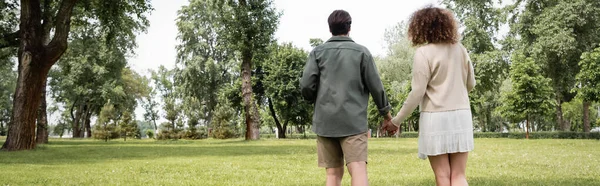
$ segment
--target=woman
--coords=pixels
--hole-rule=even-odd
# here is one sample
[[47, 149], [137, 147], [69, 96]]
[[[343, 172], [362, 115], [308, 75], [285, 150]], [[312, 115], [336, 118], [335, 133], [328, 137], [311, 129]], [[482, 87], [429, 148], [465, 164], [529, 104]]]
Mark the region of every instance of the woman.
[[414, 57], [412, 77], [412, 90], [397, 116], [392, 119], [393, 125], [399, 125], [420, 104], [420, 109], [418, 149], [418, 156], [422, 159], [428, 158], [435, 175], [437, 186], [453, 185], [451, 186], [468, 185], [465, 174], [468, 152], [474, 149], [472, 119], [468, 94], [475, 85], [474, 70], [466, 49], [459, 43], [458, 25], [451, 11], [444, 9], [432, 7], [427, 7], [414, 13], [411, 17], [408, 31], [408, 35], [412, 42], [413, 46], [417, 46]]

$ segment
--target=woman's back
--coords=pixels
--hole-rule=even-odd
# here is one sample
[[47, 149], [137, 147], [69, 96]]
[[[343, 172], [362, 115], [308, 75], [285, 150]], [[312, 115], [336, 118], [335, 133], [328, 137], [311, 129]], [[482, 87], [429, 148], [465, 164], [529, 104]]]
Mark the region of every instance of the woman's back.
[[[425, 95], [421, 103], [421, 111], [430, 112], [446, 111], [470, 108], [469, 103], [468, 92], [475, 86], [475, 81], [472, 66], [465, 48], [460, 43], [452, 44], [445, 44], [430, 44], [419, 47], [416, 51], [416, 59], [413, 63], [423, 63], [428, 65], [421, 65], [415, 64], [414, 71], [423, 71], [424, 74], [429, 74], [429, 78], [425, 79], [428, 82], [415, 82], [419, 85], [427, 85]], [[417, 55], [423, 55], [420, 57]]]

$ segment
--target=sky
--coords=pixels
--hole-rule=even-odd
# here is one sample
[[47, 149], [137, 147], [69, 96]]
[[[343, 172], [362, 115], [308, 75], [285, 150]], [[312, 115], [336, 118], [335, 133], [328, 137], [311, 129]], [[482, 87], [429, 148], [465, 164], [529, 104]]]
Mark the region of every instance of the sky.
[[[306, 50], [310, 49], [309, 38], [320, 38], [326, 41], [330, 36], [326, 19], [333, 10], [342, 9], [347, 11], [351, 14], [353, 21], [350, 35], [356, 42], [365, 46], [375, 55], [385, 55], [383, 37], [385, 29], [407, 19], [410, 14], [430, 3], [435, 3], [439, 0], [371, 0], [367, 1], [361, 0], [274, 0], [275, 8], [283, 13], [275, 36], [279, 42], [290, 42]], [[145, 74], [150, 69], [157, 69], [161, 64], [170, 69], [175, 65], [176, 53], [175, 46], [179, 43], [176, 38], [178, 33], [176, 25], [177, 11], [183, 6], [188, 4], [188, 0], [153, 0], [152, 4], [155, 9], [149, 16], [150, 26], [146, 33], [139, 33], [136, 39], [138, 47], [135, 51], [136, 55], [129, 59], [130, 65], [137, 71]]]
[[[274, 4], [277, 10], [283, 13], [275, 37], [280, 42], [290, 42], [299, 47], [310, 51], [309, 38], [320, 38], [325, 41], [331, 36], [328, 29], [327, 18], [332, 11], [342, 9], [349, 12], [353, 20], [350, 35], [356, 42], [365, 46], [375, 55], [385, 55], [383, 35], [386, 29], [402, 21], [407, 20], [411, 13], [429, 4], [437, 4], [438, 0], [309, 0], [275, 0]], [[129, 59], [129, 65], [139, 73], [146, 75], [150, 69], [157, 69], [161, 64], [170, 69], [175, 65], [176, 55], [176, 46], [179, 42], [176, 38], [178, 33], [176, 25], [177, 11], [183, 6], [188, 5], [188, 0], [153, 0], [152, 5], [155, 9], [148, 17], [150, 24], [147, 32], [138, 34], [136, 40], [138, 47], [135, 51], [135, 55]], [[136, 111], [136, 118], [142, 120], [144, 111], [140, 107]]]

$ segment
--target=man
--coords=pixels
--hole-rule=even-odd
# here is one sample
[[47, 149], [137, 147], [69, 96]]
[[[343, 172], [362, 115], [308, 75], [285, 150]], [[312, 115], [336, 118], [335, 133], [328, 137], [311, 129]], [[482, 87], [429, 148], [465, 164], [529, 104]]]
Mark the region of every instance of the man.
[[300, 82], [302, 94], [306, 100], [314, 102], [315, 106], [312, 129], [318, 136], [317, 142], [318, 160], [318, 166], [326, 168], [327, 179], [326, 186], [340, 185], [344, 171], [344, 158], [352, 179], [352, 185], [368, 185], [366, 166], [367, 162], [367, 139], [368, 133], [367, 112], [369, 93], [371, 94], [380, 114], [385, 117], [384, 129], [393, 131], [397, 129], [391, 122], [390, 106], [372, 56], [367, 48], [355, 43], [349, 36], [352, 21], [349, 13], [343, 10], [336, 10], [328, 17], [329, 29], [333, 36], [326, 42], [311, 51]]

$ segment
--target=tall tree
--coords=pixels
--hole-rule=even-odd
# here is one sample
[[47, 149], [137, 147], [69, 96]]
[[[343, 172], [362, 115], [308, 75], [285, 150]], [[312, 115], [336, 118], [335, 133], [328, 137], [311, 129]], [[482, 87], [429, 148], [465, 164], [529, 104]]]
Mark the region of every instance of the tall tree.
[[590, 124], [590, 106], [592, 102], [596, 102], [600, 101], [600, 46], [592, 51], [583, 53], [579, 65], [581, 69], [576, 78], [578, 86], [574, 89], [579, 93], [576, 95], [583, 99], [583, 132], [590, 132], [591, 127]]
[[[272, 43], [274, 34], [277, 27], [280, 15], [273, 6], [272, 0], [255, 0], [251, 1], [243, 0], [192, 0], [189, 7], [184, 7], [180, 13], [180, 31], [185, 29], [189, 30], [189, 26], [196, 24], [201, 30], [199, 36], [186, 36], [186, 33], [181, 33], [180, 38], [186, 42], [196, 42], [201, 44], [209, 42], [208, 46], [205, 46], [203, 51], [194, 55], [184, 53], [178, 57], [186, 56], [205, 55], [204, 59], [196, 60], [203, 63], [210, 58], [214, 58], [212, 63], [218, 63], [223, 62], [223, 60], [212, 56], [230, 56], [234, 55], [229, 51], [235, 51], [241, 61], [240, 67], [241, 71], [242, 94], [246, 125], [246, 140], [259, 139], [259, 130], [260, 119], [258, 110], [256, 106], [256, 99], [253, 94], [252, 74], [258, 72], [256, 62], [268, 55], [267, 46]], [[197, 16], [205, 19], [194, 19], [190, 16]], [[203, 47], [188, 47], [196, 50]], [[218, 49], [215, 51], [206, 51], [206, 49]]]
[[594, 0], [522, 0], [515, 3], [510, 21], [511, 30], [509, 33], [509, 39], [514, 41], [512, 44], [515, 48], [526, 49], [525, 55], [531, 57], [536, 63], [541, 64], [545, 76], [551, 78], [551, 83], [555, 94], [557, 128], [568, 131], [570, 127], [563, 119], [562, 103], [570, 101], [575, 95], [571, 90], [575, 87], [576, 83], [575, 77], [578, 73], [580, 69], [578, 65], [582, 53], [586, 51], [590, 51], [600, 43], [600, 17], [595, 12], [600, 12], [600, 1]]
[[498, 41], [496, 37], [499, 28], [503, 21], [503, 9], [498, 6], [500, 0], [443, 0], [444, 4], [454, 11], [457, 17], [464, 28], [462, 32], [462, 43], [470, 53], [471, 60], [474, 65], [476, 78], [478, 84], [470, 95], [472, 110], [476, 120], [474, 127], [479, 129], [485, 132], [490, 131], [499, 132], [502, 127], [500, 124], [499, 118], [494, 116], [494, 111], [500, 104], [499, 99], [500, 85], [508, 76], [509, 65], [507, 60], [503, 60], [508, 57], [507, 53], [512, 52], [505, 48], [504, 51], [497, 47]]
[[510, 68], [511, 72], [512, 90], [502, 95], [501, 100], [503, 104], [500, 108], [502, 115], [507, 118], [516, 123], [526, 120], [526, 138], [529, 138], [529, 132], [531, 131], [530, 122], [537, 119], [539, 121], [540, 118], [548, 115], [548, 111], [552, 109], [553, 103], [551, 98], [553, 93], [550, 84], [550, 79], [542, 76], [541, 68], [535, 63], [533, 59], [528, 58], [521, 54], [514, 54], [512, 61], [514, 61]]
[[16, 77], [16, 73], [13, 69], [14, 62], [10, 59], [12, 55], [11, 52], [4, 49], [0, 49], [0, 74], [3, 74], [0, 77], [0, 136], [6, 136], [7, 128], [9, 124], [12, 110], [13, 95], [15, 88]]
[[156, 89], [152, 88], [152, 86], [147, 86], [149, 92], [148, 96], [143, 99], [142, 103], [142, 107], [144, 110], [144, 119], [149, 122], [153, 122], [152, 123], [154, 127], [154, 134], [158, 134], [158, 126], [156, 122], [159, 118], [160, 117], [158, 111], [159, 104], [156, 100]]
[[182, 42], [177, 47], [178, 54], [177, 58], [178, 76], [176, 79], [182, 87], [184, 97], [191, 97], [197, 99], [202, 105], [202, 114], [200, 118], [207, 124], [211, 123], [213, 112], [217, 104], [218, 94], [223, 86], [231, 81], [234, 62], [234, 50], [227, 46], [223, 33], [225, 29], [225, 25], [219, 22], [218, 11], [212, 1], [191, 1], [189, 5], [183, 7], [178, 12], [177, 26], [179, 31], [178, 38]]
[[279, 22], [280, 13], [276, 11], [271, 0], [254, 0], [250, 1], [242, 0], [229, 0], [219, 6], [222, 13], [220, 20], [224, 25], [225, 29], [223, 34], [226, 42], [234, 49], [240, 53], [241, 61], [242, 90], [244, 109], [246, 116], [246, 140], [259, 139], [259, 126], [260, 122], [259, 113], [253, 97], [252, 84], [252, 68], [256, 59], [263, 54], [267, 53], [267, 47], [274, 39], [273, 37]]
[[[104, 29], [108, 29], [112, 39], [121, 36], [131, 38], [136, 30], [124, 30], [131, 27], [124, 26], [132, 23], [126, 18], [135, 17], [142, 18], [143, 14], [152, 8], [146, 0], [92, 0], [88, 1], [68, 0], [55, 1], [51, 0], [20, 0], [20, 19], [19, 30], [15, 32], [18, 36], [18, 78], [14, 97], [12, 123], [9, 129], [7, 139], [2, 148], [6, 150], [20, 150], [33, 149], [35, 145], [35, 123], [40, 102], [43, 85], [50, 69], [61, 57], [67, 48], [73, 10], [78, 5], [86, 10], [76, 14], [90, 13], [90, 22], [100, 22]], [[48, 44], [44, 42], [50, 40]]]
[[176, 123], [180, 115], [180, 106], [178, 102], [179, 97], [175, 83], [175, 71], [172, 69], [168, 69], [161, 65], [157, 71], [152, 73], [152, 78], [155, 84], [155, 86], [160, 93], [161, 98], [164, 103], [163, 106], [164, 114], [164, 118], [168, 120], [170, 125], [169, 128], [171, 131], [168, 132], [175, 132], [176, 127]]
[[290, 43], [274, 44], [271, 48], [272, 53], [269, 59], [265, 64], [265, 80], [264, 78], [265, 91], [267, 98], [269, 110], [278, 130], [279, 138], [285, 138], [288, 124], [293, 124], [303, 126], [310, 123], [311, 114], [311, 105], [306, 102], [302, 99], [301, 92], [298, 86], [300, 77], [302, 73], [304, 64], [306, 62], [308, 54], [303, 50], [294, 46]]

